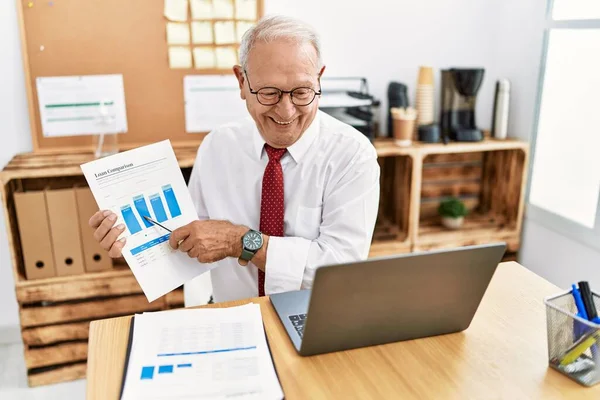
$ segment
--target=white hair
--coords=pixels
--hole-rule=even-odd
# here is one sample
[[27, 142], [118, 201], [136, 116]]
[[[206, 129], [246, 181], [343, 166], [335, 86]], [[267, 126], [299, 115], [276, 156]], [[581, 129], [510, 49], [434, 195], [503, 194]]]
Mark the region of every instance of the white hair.
[[262, 42], [267, 43], [274, 40], [281, 39], [291, 40], [299, 44], [309, 43], [313, 45], [317, 54], [317, 66], [319, 69], [323, 66], [321, 55], [321, 44], [317, 33], [311, 26], [299, 20], [285, 16], [276, 15], [261, 18], [257, 24], [246, 31], [243, 36], [240, 44], [239, 53], [239, 58], [241, 66], [246, 70], [249, 54], [251, 50], [257, 42]]

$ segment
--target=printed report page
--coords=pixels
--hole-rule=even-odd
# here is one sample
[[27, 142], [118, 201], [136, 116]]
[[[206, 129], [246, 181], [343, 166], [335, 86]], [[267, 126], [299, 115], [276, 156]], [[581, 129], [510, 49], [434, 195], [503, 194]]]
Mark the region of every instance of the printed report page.
[[163, 399], [283, 399], [283, 394], [265, 337], [259, 304], [248, 304], [240, 307], [205, 309], [187, 309], [135, 315], [133, 336], [121, 400], [138, 399], [158, 400]]
[[114, 226], [123, 223], [127, 227], [121, 237], [126, 237], [126, 244], [123, 250], [123, 255], [148, 299], [151, 302], [212, 268], [210, 265], [201, 264], [195, 259], [190, 259], [186, 253], [172, 249], [168, 243], [171, 232], [143, 218], [145, 215], [171, 231], [197, 219], [196, 210], [169, 140], [160, 142], [113, 155], [81, 165], [82, 170], [98, 205], [101, 210], [110, 210], [119, 216]]

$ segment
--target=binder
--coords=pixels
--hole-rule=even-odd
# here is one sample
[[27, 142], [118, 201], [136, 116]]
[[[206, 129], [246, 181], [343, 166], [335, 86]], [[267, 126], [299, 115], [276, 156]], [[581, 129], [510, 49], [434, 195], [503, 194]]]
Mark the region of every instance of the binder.
[[50, 230], [52, 238], [54, 258], [57, 276], [75, 275], [84, 273], [83, 257], [79, 227], [79, 219], [77, 213], [77, 204], [74, 191], [71, 187], [70, 189], [50, 190], [46, 190], [46, 201], [50, 225]]
[[42, 191], [34, 192], [22, 192], [14, 193], [14, 200], [16, 212], [26, 279], [30, 280], [46, 278], [52, 277], [56, 275], [48, 217], [44, 192]]
[[112, 269], [112, 262], [107, 253], [93, 237], [93, 229], [89, 226], [88, 221], [93, 214], [98, 211], [98, 207], [91, 191], [88, 187], [74, 188], [77, 205], [77, 209], [84, 261], [84, 267], [86, 272], [95, 272]]

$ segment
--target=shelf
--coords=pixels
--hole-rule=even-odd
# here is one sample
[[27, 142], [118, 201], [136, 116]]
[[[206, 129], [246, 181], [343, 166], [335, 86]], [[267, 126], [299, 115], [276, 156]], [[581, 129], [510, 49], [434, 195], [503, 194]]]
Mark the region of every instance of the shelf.
[[[15, 155], [0, 173], [0, 181], [5, 184], [14, 179], [41, 178], [84, 175], [83, 174], [79, 165], [95, 160], [95, 155], [91, 152], [83, 152], [79, 151], [74, 153], [26, 153]], [[189, 168], [193, 166], [197, 152], [198, 144], [185, 146], [183, 145], [173, 146], [175, 154], [181, 168]]]
[[527, 151], [529, 146], [528, 143], [514, 139], [499, 140], [491, 139], [486, 139], [480, 142], [452, 142], [447, 144], [439, 143], [427, 143], [415, 142], [410, 146], [403, 147], [396, 145], [393, 139], [387, 138], [377, 138], [373, 143], [377, 151], [378, 156], [383, 157], [403, 155], [414, 156], [426, 156], [432, 154], [464, 153], [490, 151], [507, 150], [520, 150]]
[[444, 227], [441, 223], [441, 217], [432, 217], [424, 219], [420, 223], [415, 247], [421, 250], [435, 248], [461, 246], [499, 241], [504, 241], [508, 243], [509, 251], [514, 251], [514, 245], [519, 236], [518, 231], [507, 223], [505, 218], [491, 213], [483, 214], [476, 212], [465, 217], [464, 224], [460, 229], [452, 230]]

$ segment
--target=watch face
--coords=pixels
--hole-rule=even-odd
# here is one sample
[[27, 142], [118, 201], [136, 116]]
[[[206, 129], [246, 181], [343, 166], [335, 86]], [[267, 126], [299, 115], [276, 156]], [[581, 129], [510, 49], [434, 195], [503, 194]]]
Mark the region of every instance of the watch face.
[[259, 249], [262, 245], [262, 238], [261, 234], [257, 232], [251, 231], [246, 234], [243, 239], [244, 247], [252, 251], [255, 251]]

